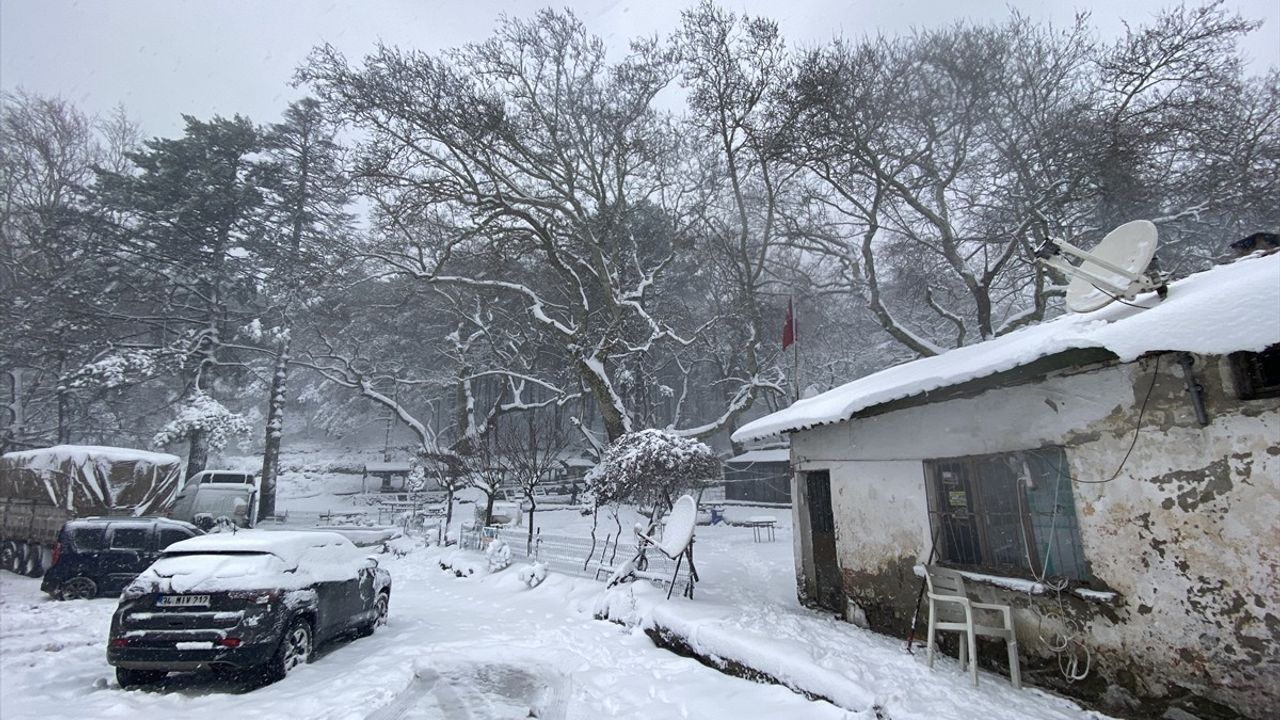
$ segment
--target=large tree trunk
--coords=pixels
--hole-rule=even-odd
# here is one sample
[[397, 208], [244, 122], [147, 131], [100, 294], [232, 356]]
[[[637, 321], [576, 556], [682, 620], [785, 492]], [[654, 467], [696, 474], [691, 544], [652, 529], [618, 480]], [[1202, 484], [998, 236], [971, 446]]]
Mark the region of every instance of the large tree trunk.
[[609, 443], [631, 431], [630, 419], [621, 399], [603, 375], [603, 361], [599, 361], [599, 368], [593, 368], [591, 363], [596, 358], [583, 358], [578, 362], [581, 376], [590, 393], [601, 416]]
[[454, 493], [454, 488], [451, 483], [447, 488], [446, 497], [446, 516], [442, 535], [439, 539], [441, 546], [447, 545], [449, 529], [452, 521]]
[[207, 432], [203, 430], [194, 430], [189, 437], [190, 446], [185, 478], [189, 479], [207, 467], [209, 446]]
[[525, 493], [530, 505], [528, 512], [528, 528], [526, 555], [532, 555], [533, 551], [534, 523], [534, 516], [536, 508], [536, 502], [534, 501], [531, 493]]
[[261, 478], [261, 494], [259, 505], [258, 520], [274, 515], [276, 511], [276, 492], [287, 385], [289, 349], [290, 344], [287, 339], [277, 359], [272, 380], [266, 426], [265, 447]]

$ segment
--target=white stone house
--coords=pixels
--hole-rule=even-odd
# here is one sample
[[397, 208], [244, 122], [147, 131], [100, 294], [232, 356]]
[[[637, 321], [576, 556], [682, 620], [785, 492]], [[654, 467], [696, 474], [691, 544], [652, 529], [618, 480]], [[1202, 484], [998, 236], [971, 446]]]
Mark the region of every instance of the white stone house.
[[[1260, 719], [1280, 708], [1280, 254], [1241, 260], [1173, 283], [1163, 303], [1153, 295], [1086, 314], [1065, 316], [988, 341], [883, 370], [755, 421], [734, 433], [739, 443], [782, 434], [790, 435], [798, 591], [803, 600], [841, 612], [849, 621], [901, 637], [908, 633], [924, 563], [933, 562], [971, 572], [972, 589], [987, 601], [1013, 605], [1023, 663], [1032, 680], [1117, 708], [1190, 694]], [[993, 645], [985, 662], [994, 666], [1005, 649]], [[1062, 670], [1085, 676], [1070, 682]]]

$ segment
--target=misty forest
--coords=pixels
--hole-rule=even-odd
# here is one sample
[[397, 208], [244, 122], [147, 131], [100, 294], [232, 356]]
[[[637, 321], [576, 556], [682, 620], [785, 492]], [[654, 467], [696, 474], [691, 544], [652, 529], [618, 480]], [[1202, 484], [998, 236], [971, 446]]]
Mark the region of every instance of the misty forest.
[[[394, 431], [398, 442], [448, 482], [477, 457], [537, 446], [598, 452], [626, 433], [653, 427], [729, 450], [729, 434], [747, 420], [884, 367], [998, 336], [1061, 313], [1062, 279], [1035, 262], [1034, 248], [1051, 237], [1087, 247], [1119, 223], [1146, 217], [1160, 228], [1160, 267], [1177, 278], [1207, 268], [1235, 238], [1280, 225], [1280, 68], [1250, 75], [1237, 43], [1258, 24], [1215, 5], [1173, 8], [1104, 42], [1083, 14], [1070, 26], [1052, 26], [1012, 13], [1003, 20], [932, 28], [897, 37], [860, 36], [814, 46], [790, 45], [774, 21], [703, 4], [685, 12], [676, 32], [611, 49], [572, 13], [548, 10], [502, 19], [486, 41], [434, 54], [389, 45], [358, 59], [321, 45], [295, 73], [295, 101], [277, 118], [186, 116], [181, 136], [143, 138], [125, 106], [106, 118], [87, 115], [65, 99], [19, 90], [5, 95], [0, 123], [0, 310], [2, 314], [0, 451], [74, 442], [163, 449], [186, 456], [188, 476], [235, 444], [262, 454], [264, 487], [274, 483], [282, 443]], [[781, 331], [792, 312], [795, 344], [784, 351]]]

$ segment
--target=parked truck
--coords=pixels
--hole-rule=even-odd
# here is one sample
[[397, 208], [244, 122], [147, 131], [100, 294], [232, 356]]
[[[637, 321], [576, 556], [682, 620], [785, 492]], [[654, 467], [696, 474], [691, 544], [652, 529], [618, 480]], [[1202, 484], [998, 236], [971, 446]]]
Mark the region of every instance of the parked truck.
[[161, 515], [170, 507], [181, 485], [182, 460], [173, 455], [113, 447], [61, 445], [53, 447], [7, 453], [0, 457], [0, 568], [34, 577], [39, 577], [50, 563], [53, 548], [63, 523], [74, 518], [114, 515], [125, 516]]

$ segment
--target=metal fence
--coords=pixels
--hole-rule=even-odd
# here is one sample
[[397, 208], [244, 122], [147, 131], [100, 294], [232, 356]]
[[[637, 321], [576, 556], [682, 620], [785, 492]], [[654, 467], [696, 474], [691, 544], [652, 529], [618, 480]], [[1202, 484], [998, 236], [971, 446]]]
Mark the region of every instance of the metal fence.
[[[635, 557], [638, 548], [632, 543], [618, 543], [611, 534], [592, 542], [590, 537], [535, 533], [531, 546], [527, 530], [516, 528], [480, 527], [463, 529], [460, 539], [462, 548], [482, 550], [497, 539], [503, 542], [510, 548], [513, 561], [522, 560], [544, 564], [551, 570], [603, 582], [609, 578], [616, 567]], [[647, 567], [637, 576], [666, 588], [671, 585], [674, 574], [676, 588], [685, 588], [689, 581], [688, 565], [682, 562], [676, 575], [676, 561], [671, 560], [651, 546], [646, 554]]]

